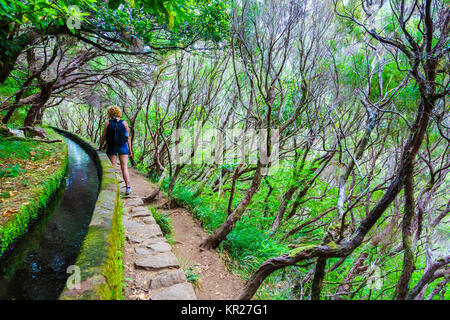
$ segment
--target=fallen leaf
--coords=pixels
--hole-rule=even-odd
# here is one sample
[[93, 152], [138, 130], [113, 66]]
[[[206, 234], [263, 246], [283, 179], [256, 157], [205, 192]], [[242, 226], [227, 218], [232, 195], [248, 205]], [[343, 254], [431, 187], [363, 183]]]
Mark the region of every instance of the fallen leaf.
[[4, 217], [8, 217], [12, 215], [13, 213], [17, 213], [19, 211], [16, 209], [9, 209], [5, 211], [4, 211], [2, 215]]

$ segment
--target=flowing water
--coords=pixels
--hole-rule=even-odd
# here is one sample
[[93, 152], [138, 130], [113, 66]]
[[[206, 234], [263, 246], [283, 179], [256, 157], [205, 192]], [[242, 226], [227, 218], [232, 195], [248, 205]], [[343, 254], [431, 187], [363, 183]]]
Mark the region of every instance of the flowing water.
[[28, 232], [10, 248], [8, 252], [0, 259], [0, 299], [57, 299], [63, 290], [68, 276], [67, 268], [75, 263], [78, 254], [89, 225], [98, 194], [99, 182], [96, 165], [86, 152], [76, 143], [69, 139], [65, 139], [68, 145], [69, 157], [67, 178], [56, 195], [41, 214], [39, 219], [34, 222]]

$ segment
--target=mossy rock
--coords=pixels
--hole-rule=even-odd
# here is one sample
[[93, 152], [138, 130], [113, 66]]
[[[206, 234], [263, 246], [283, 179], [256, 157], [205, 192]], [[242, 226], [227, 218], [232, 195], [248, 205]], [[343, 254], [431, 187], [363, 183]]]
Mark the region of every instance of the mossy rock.
[[15, 135], [9, 130], [9, 129], [6, 125], [1, 122], [0, 123], [0, 137], [11, 137]]

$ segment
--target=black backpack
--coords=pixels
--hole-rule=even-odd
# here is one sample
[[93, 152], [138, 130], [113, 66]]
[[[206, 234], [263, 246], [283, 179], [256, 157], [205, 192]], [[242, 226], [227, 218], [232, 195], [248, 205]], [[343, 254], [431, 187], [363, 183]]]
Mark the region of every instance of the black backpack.
[[107, 144], [110, 146], [120, 146], [124, 144], [128, 141], [128, 133], [125, 126], [123, 122], [123, 120], [119, 120], [119, 121], [115, 118], [111, 120], [109, 120], [109, 124], [107, 128]]

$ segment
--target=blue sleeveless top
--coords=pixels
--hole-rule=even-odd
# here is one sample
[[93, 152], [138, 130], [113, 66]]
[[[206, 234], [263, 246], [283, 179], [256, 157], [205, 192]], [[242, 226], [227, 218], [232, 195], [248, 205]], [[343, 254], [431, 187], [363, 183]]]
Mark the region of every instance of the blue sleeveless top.
[[128, 145], [127, 143], [129, 134], [122, 120], [110, 119], [108, 124], [106, 136], [107, 150], [107, 155], [129, 154]]

